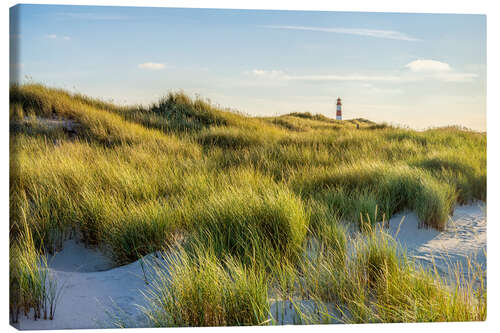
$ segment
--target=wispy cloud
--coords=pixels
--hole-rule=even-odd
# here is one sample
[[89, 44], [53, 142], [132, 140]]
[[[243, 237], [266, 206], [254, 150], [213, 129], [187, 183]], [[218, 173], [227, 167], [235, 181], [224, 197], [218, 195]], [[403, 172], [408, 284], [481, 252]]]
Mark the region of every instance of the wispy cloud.
[[384, 82], [391, 83], [412, 82], [430, 80], [435, 80], [443, 82], [469, 82], [474, 80], [478, 75], [474, 73], [467, 73], [454, 70], [449, 64], [434, 60], [421, 59], [410, 62], [401, 69], [393, 71], [389, 74], [374, 75], [354, 73], [350, 74], [318, 74], [296, 75], [289, 74], [284, 71], [276, 69], [267, 70], [263, 69], [254, 69], [250, 71], [245, 71], [244, 74], [260, 78], [287, 81], [319, 82], [324, 81], [348, 81], [371, 82]]
[[403, 80], [401, 76], [387, 75], [368, 75], [352, 74], [347, 75], [310, 75], [288, 76], [287, 78], [288, 80], [309, 81], [378, 81], [395, 82], [399, 82]]
[[142, 63], [138, 65], [138, 68], [142, 69], [153, 70], [161, 70], [165, 68], [166, 66], [166, 65], [162, 63], [146, 62], [147, 63]]
[[249, 74], [258, 77], [272, 79], [277, 79], [299, 81], [387, 81], [392, 82], [396, 81], [400, 81], [403, 79], [401, 77], [393, 75], [362, 75], [358, 74], [340, 75], [320, 74], [322, 75], [291, 75], [287, 74], [283, 71], [279, 70], [270, 70], [254, 69], [254, 70], [245, 72], [245, 74]]
[[447, 72], [445, 73], [438, 73], [434, 74], [435, 79], [445, 82], [455, 82], [459, 83], [462, 82], [470, 82], [474, 80], [474, 79], [478, 77], [478, 75], [473, 73], [451, 72]]
[[61, 39], [66, 40], [68, 41], [72, 39], [68, 36], [59, 36], [55, 34], [48, 34], [44, 36], [46, 37], [44, 38], [53, 39]]
[[271, 70], [253, 69], [255, 70], [245, 72], [245, 74], [249, 75], [250, 74], [258, 77], [277, 78], [282, 78], [286, 75], [285, 74], [283, 71], [277, 70]]
[[360, 28], [327, 27], [298, 26], [284, 25], [264, 25], [260, 27], [276, 29], [298, 30], [334, 33], [346, 34], [364, 36], [379, 38], [400, 40], [409, 41], [419, 41], [420, 39], [413, 37], [402, 32], [391, 30], [366, 29]]

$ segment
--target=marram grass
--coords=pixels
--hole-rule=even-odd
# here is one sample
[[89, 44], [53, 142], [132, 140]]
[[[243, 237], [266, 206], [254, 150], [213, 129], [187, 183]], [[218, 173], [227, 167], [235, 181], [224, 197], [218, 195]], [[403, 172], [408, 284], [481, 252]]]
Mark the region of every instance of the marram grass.
[[261, 269], [253, 265], [245, 266], [229, 257], [222, 261], [208, 248], [198, 248], [195, 254], [189, 255], [181, 249], [176, 255], [163, 255], [160, 260], [152, 264], [154, 278], [146, 295], [148, 306], [143, 309], [151, 325], [156, 327], [183, 326], [219, 326], [258, 325], [266, 322], [269, 311], [267, 279], [267, 274]]
[[[201, 246], [188, 253], [182, 247], [168, 248], [160, 259], [149, 263], [152, 268], [152, 282], [146, 294], [148, 303], [142, 310], [146, 315], [150, 325], [155, 327], [182, 326], [260, 325], [291, 323], [284, 320], [286, 312], [292, 313], [292, 323], [308, 324], [335, 323], [367, 323], [459, 321], [478, 321], [486, 319], [486, 293], [483, 268], [470, 263], [465, 276], [464, 267], [454, 267], [449, 281], [442, 277], [436, 271], [424, 269], [407, 259], [404, 252], [392, 238], [379, 227], [367, 232], [364, 237], [349, 240], [350, 252], [344, 249], [334, 242], [321, 240], [317, 241], [313, 252], [308, 246], [303, 249], [303, 257], [300, 263], [276, 259], [273, 266], [264, 267], [257, 260], [243, 264], [229, 255], [220, 260], [210, 248]], [[337, 241], [345, 240], [342, 232]]]
[[[276, 117], [256, 118], [218, 107], [200, 98], [193, 99], [182, 93], [171, 93], [151, 106], [120, 106], [36, 84], [11, 86], [10, 103], [11, 174], [10, 184], [11, 290], [19, 290], [18, 273], [32, 268], [38, 255], [59, 251], [68, 235], [76, 235], [88, 246], [100, 247], [119, 265], [130, 263], [147, 254], [170, 246], [181, 238], [186, 260], [174, 270], [197, 288], [203, 288], [201, 276], [228, 282], [228, 286], [217, 287], [216, 297], [191, 307], [189, 293], [183, 300], [171, 298], [154, 305], [162, 317], [154, 324], [193, 325], [259, 324], [276, 322], [277, 318], [270, 317], [267, 293], [293, 299], [299, 295], [315, 302], [315, 313], [300, 310], [302, 323], [328, 321], [328, 316], [319, 314], [322, 303], [337, 302], [346, 322], [426, 321], [439, 320], [484, 320], [486, 316], [485, 289], [478, 294], [474, 288], [450, 289], [449, 283], [432, 274], [415, 269], [398, 255], [394, 257], [391, 242], [374, 239], [355, 245], [360, 250], [351, 256], [352, 241], [346, 231], [349, 220], [369, 235], [376, 221], [386, 220], [400, 211], [414, 210], [425, 227], [443, 229], [456, 204], [486, 199], [486, 134], [455, 127], [438, 128], [419, 131], [374, 123], [365, 119], [338, 121], [319, 115], [296, 113]], [[37, 307], [36, 296], [11, 299], [11, 308]], [[223, 301], [230, 305], [215, 310], [208, 318], [194, 311]], [[40, 295], [37, 281], [23, 284], [28, 295]], [[187, 312], [175, 318], [166, 311], [174, 305], [184, 307]], [[312, 244], [318, 256], [304, 255], [304, 249]], [[204, 261], [196, 260], [201, 247], [209, 251]]]

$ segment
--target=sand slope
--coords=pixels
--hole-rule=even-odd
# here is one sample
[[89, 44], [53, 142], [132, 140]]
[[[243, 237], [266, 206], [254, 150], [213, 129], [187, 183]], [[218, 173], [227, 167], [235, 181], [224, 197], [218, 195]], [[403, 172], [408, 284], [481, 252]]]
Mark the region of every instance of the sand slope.
[[144, 299], [141, 293], [146, 287], [140, 263], [136, 262], [123, 266], [110, 269], [111, 261], [95, 250], [86, 248], [72, 240], [65, 242], [64, 249], [49, 260], [50, 273], [57, 279], [59, 286], [64, 286], [56, 311], [54, 320], [32, 320], [20, 315], [20, 323], [16, 326], [20, 329], [58, 329], [97, 328], [114, 327], [112, 319], [106, 312], [117, 307], [124, 311], [122, 315], [132, 322], [141, 321], [141, 314], [138, 310], [136, 304], [144, 305]]
[[[450, 218], [445, 231], [439, 232], [433, 229], [418, 228], [418, 219], [414, 213], [398, 214], [391, 219], [388, 232], [406, 249], [409, 256], [425, 267], [433, 267], [435, 262], [436, 267], [440, 273], [448, 274], [450, 265], [460, 264], [466, 270], [468, 258], [486, 269], [486, 206], [482, 201], [469, 205], [456, 207], [454, 213]], [[403, 215], [405, 218], [400, 226]]]
[[[64, 288], [53, 320], [41, 320], [35, 321], [22, 315], [16, 327], [20, 329], [57, 329], [96, 328], [115, 327], [112, 319], [105, 310], [121, 309], [119, 316], [127, 320], [128, 325], [144, 325], [145, 320], [137, 305], [144, 305], [144, 298], [141, 292], [147, 289], [140, 262], [135, 262], [125, 266], [110, 269], [111, 261], [97, 251], [86, 248], [72, 240], [65, 242], [63, 251], [49, 259], [50, 272]], [[391, 218], [388, 232], [394, 236], [408, 252], [409, 256], [429, 267], [435, 262], [438, 269], [444, 273], [448, 272], [448, 263], [461, 263], [466, 266], [468, 256], [485, 267], [486, 263], [486, 205], [480, 202], [470, 205], [456, 207], [454, 214], [450, 219], [447, 230], [442, 233], [432, 229], [419, 229], [417, 216], [413, 213], [399, 214]], [[286, 313], [281, 323], [295, 323], [293, 313]], [[400, 223], [403, 216], [406, 218]], [[277, 304], [272, 305], [275, 309]]]

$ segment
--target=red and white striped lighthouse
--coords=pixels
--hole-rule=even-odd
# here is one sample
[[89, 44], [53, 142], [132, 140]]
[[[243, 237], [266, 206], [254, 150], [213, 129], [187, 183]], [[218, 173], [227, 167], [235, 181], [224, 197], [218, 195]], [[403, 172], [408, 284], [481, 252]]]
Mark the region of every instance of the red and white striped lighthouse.
[[336, 115], [336, 119], [338, 120], [342, 120], [342, 105], [340, 97], [337, 100]]

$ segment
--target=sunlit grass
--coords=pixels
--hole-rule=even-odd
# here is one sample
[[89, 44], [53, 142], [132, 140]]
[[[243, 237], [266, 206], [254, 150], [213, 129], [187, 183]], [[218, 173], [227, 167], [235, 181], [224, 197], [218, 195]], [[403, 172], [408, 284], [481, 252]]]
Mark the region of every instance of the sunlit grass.
[[266, 322], [269, 311], [267, 283], [267, 276], [263, 270], [255, 265], [243, 266], [239, 261], [228, 257], [222, 262], [214, 254], [210, 249], [201, 247], [193, 254], [189, 255], [181, 249], [179, 253], [172, 255], [163, 255], [160, 261], [156, 264], [151, 264], [155, 276], [147, 293], [148, 306], [143, 309], [148, 318], [151, 325], [157, 327], [182, 326], [219, 326], [258, 325]]
[[[174, 277], [163, 276], [179, 290], [167, 290], [163, 300], [150, 298], [156, 310], [150, 313], [153, 324], [178, 326], [275, 323], [280, 321], [269, 314], [268, 293], [295, 303], [297, 297], [314, 301], [316, 314], [298, 309], [301, 323], [330, 321], [330, 317], [320, 314], [321, 303], [338, 303], [344, 322], [463, 320], [482, 320], [486, 317], [485, 293], [465, 288], [449, 291], [449, 284], [428, 272], [419, 271], [396, 253], [393, 242], [370, 232], [376, 223], [402, 211], [413, 210], [425, 227], [443, 229], [456, 204], [486, 199], [486, 134], [459, 128], [438, 128], [420, 132], [362, 120], [336, 121], [320, 115], [297, 113], [277, 117], [257, 118], [215, 106], [208, 101], [174, 92], [150, 106], [120, 106], [38, 85], [11, 86], [10, 126], [11, 150], [10, 196], [11, 290], [18, 290], [23, 270], [36, 271], [35, 256], [60, 250], [65, 239], [73, 233], [88, 246], [100, 247], [119, 265], [130, 263], [147, 254], [170, 246], [181, 237], [184, 254], [182, 264], [176, 264]], [[37, 296], [11, 298], [11, 309], [37, 308]], [[368, 237], [353, 244], [346, 231], [352, 221]], [[26, 295], [39, 295], [37, 278], [32, 277], [23, 281]], [[186, 288], [191, 286], [215, 296], [199, 298]], [[219, 307], [207, 317], [201, 312], [215, 304]], [[210, 287], [204, 280], [227, 282]], [[181, 300], [172, 293], [181, 291], [187, 296]], [[71, 126], [58, 126], [58, 121], [71, 121]], [[207, 250], [207, 257], [201, 257], [200, 248]], [[184, 312], [174, 313], [174, 307], [181, 307]], [[191, 281], [182, 287], [181, 280]]]

